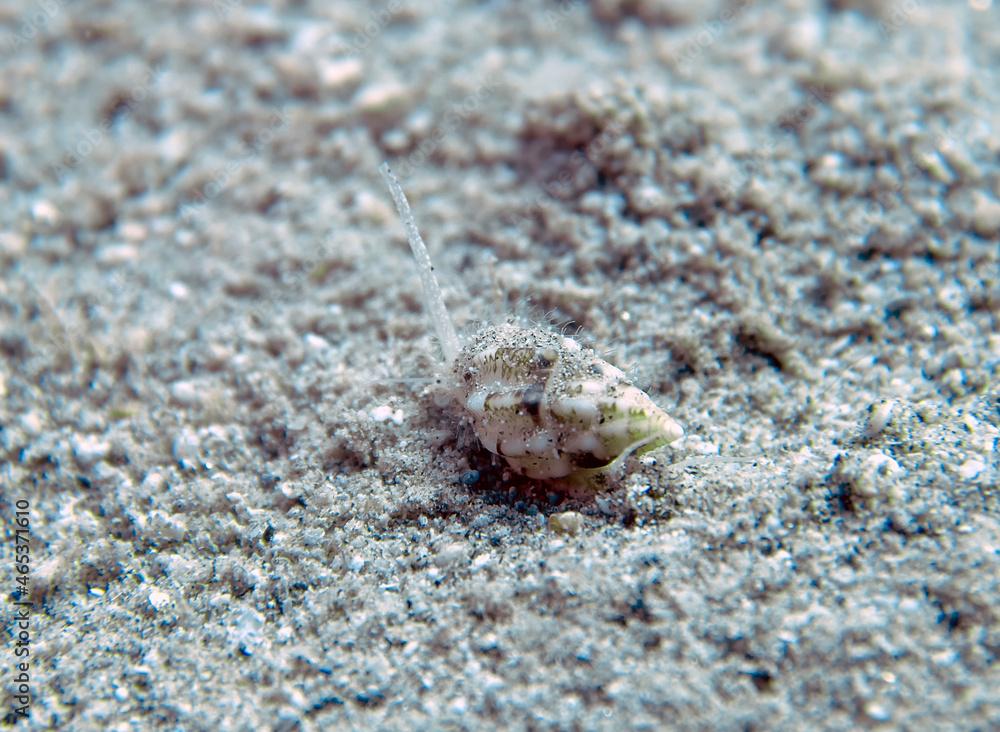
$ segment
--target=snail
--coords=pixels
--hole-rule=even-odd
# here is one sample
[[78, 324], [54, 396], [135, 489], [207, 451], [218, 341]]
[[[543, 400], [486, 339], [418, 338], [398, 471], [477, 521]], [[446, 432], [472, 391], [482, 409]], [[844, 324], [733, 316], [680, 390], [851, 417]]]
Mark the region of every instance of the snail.
[[623, 372], [574, 339], [558, 333], [508, 323], [485, 327], [461, 344], [449, 316], [429, 256], [401, 185], [385, 162], [380, 168], [402, 222], [419, 272], [426, 308], [432, 319], [445, 363], [442, 372], [450, 376], [449, 390], [484, 448], [503, 458], [513, 471], [533, 479], [560, 479], [593, 484], [629, 456], [651, 451], [682, 438], [683, 428], [628, 379]]

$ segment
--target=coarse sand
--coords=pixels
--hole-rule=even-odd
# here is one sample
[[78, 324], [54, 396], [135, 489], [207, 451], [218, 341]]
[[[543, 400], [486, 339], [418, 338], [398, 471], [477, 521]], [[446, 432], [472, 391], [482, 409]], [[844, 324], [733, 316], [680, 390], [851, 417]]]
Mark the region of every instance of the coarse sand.
[[[1000, 466], [1000, 6], [989, 0], [661, 0], [321, 2], [1, 0], [0, 14], [0, 489], [3, 719], [24, 729], [123, 730], [502, 729], [569, 730], [1000, 729]], [[513, 476], [435, 396], [438, 350], [402, 227], [377, 171], [386, 159], [402, 179], [461, 337], [510, 317], [573, 333], [621, 368], [686, 429], [684, 440], [628, 462], [598, 494]]]

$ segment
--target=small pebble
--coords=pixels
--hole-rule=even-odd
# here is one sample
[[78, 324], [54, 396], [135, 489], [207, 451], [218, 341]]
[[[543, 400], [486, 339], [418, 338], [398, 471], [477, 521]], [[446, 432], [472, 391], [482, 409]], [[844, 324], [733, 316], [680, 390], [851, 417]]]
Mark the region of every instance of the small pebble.
[[118, 231], [122, 238], [131, 243], [138, 243], [146, 239], [149, 234], [147, 227], [142, 223], [134, 221], [126, 221], [119, 224]]
[[152, 471], [145, 476], [142, 482], [142, 488], [148, 491], [161, 491], [166, 484], [166, 482], [164, 477], [160, 472]]
[[170, 603], [170, 596], [165, 592], [159, 589], [153, 589], [148, 596], [148, 600], [153, 609], [158, 612]]
[[485, 554], [478, 554], [473, 560], [470, 565], [470, 571], [476, 572], [490, 566], [493, 562], [492, 556]]
[[305, 344], [308, 349], [315, 352], [320, 352], [328, 350], [330, 347], [330, 342], [318, 335], [311, 333], [307, 333], [304, 337]]
[[27, 251], [29, 242], [28, 237], [21, 233], [10, 231], [0, 232], [0, 254], [8, 257], [15, 258], [23, 254]]
[[972, 480], [978, 477], [979, 475], [986, 467], [985, 463], [977, 459], [969, 459], [962, 463], [958, 468], [958, 472], [961, 477], [966, 480]]
[[382, 224], [392, 219], [392, 210], [387, 204], [373, 196], [365, 192], [361, 192], [354, 197], [354, 206], [360, 216], [368, 221], [377, 224]]
[[273, 68], [277, 71], [282, 85], [296, 95], [301, 96], [312, 96], [316, 94], [317, 88], [317, 70], [311, 57], [294, 53], [287, 53], [275, 56], [272, 61]]
[[198, 386], [192, 381], [185, 380], [176, 382], [170, 386], [170, 390], [173, 400], [179, 404], [185, 406], [194, 406], [200, 404], [202, 399], [202, 393]]
[[941, 377], [941, 383], [948, 388], [954, 393], [960, 395], [964, 393], [964, 389], [965, 377], [962, 369], [958, 368], [953, 368], [946, 371]]
[[884, 705], [872, 702], [867, 704], [865, 710], [868, 716], [874, 721], [881, 723], [885, 723], [891, 721], [891, 714], [888, 709]]
[[339, 92], [353, 87], [360, 83], [363, 78], [364, 68], [362, 62], [356, 58], [344, 58], [332, 60], [326, 60], [319, 63], [318, 75], [321, 86], [325, 89], [332, 92]]
[[41, 200], [34, 203], [31, 208], [31, 215], [38, 222], [52, 226], [57, 225], [61, 220], [61, 214], [58, 208], [52, 202], [45, 200]]
[[402, 409], [397, 409], [393, 410], [389, 405], [382, 405], [371, 410], [371, 417], [377, 422], [382, 422], [391, 421], [397, 425], [401, 425], [403, 421], [404, 415]]
[[893, 400], [882, 400], [871, 405], [869, 409], [869, 416], [865, 431], [865, 437], [870, 438], [875, 437], [885, 430], [891, 419], [895, 403]]
[[365, 564], [365, 560], [363, 556], [359, 555], [354, 555], [349, 561], [347, 565], [348, 570], [355, 572], [360, 572], [364, 568]]
[[139, 251], [135, 246], [128, 244], [122, 244], [107, 246], [98, 251], [96, 257], [99, 264], [110, 266], [114, 266], [124, 264], [135, 261], [139, 256]]
[[34, 436], [40, 434], [43, 428], [44, 424], [40, 414], [36, 411], [31, 411], [26, 413], [21, 417], [20, 422], [21, 427], [30, 435]]
[[451, 543], [443, 546], [434, 559], [435, 565], [443, 569], [453, 567], [466, 558], [466, 545], [459, 543]]
[[976, 233], [985, 238], [991, 238], [1000, 236], [1000, 202], [981, 192], [976, 196], [972, 218], [972, 226]]
[[405, 86], [395, 82], [391, 82], [375, 85], [370, 85], [361, 90], [357, 96], [355, 102], [357, 109], [365, 116], [378, 118], [394, 116], [401, 113], [408, 96], [408, 92]]
[[818, 18], [808, 16], [789, 24], [782, 35], [781, 40], [783, 49], [786, 53], [795, 58], [806, 58], [818, 48], [822, 47], [822, 41], [824, 33], [824, 29]]
[[562, 513], [551, 514], [548, 518], [548, 526], [553, 532], [571, 535], [577, 535], [583, 527], [584, 518], [583, 515], [575, 511], [560, 512]]
[[78, 463], [83, 467], [87, 467], [107, 457], [110, 451], [111, 447], [109, 442], [95, 435], [76, 435], [72, 441], [72, 447], [73, 453]]
[[871, 498], [881, 495], [890, 496], [897, 475], [902, 471], [899, 464], [891, 457], [881, 452], [875, 452], [866, 458], [860, 467], [859, 472], [854, 481], [854, 488], [859, 496]]
[[200, 459], [200, 441], [195, 432], [189, 429], [183, 429], [175, 438], [172, 445], [172, 452], [175, 459], [180, 462], [188, 464], [188, 467], [193, 467]]

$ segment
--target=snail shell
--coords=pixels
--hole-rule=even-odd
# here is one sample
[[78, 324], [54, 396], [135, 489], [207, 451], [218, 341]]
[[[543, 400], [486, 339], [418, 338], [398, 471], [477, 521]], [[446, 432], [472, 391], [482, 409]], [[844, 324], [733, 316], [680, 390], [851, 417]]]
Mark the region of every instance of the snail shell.
[[684, 434], [680, 425], [653, 403], [649, 396], [629, 382], [623, 372], [571, 338], [555, 333], [507, 324], [483, 329], [462, 348], [454, 362], [454, 372], [461, 389], [461, 402], [481, 443], [492, 453], [502, 456], [515, 471], [532, 478], [547, 479], [602, 473], [628, 454], [645, 452], [673, 442]]
[[426, 307], [432, 318], [445, 361], [451, 363], [458, 386], [458, 395], [477, 436], [486, 449], [505, 458], [514, 470], [531, 478], [587, 478], [600, 475], [629, 454], [651, 450], [681, 438], [683, 429], [652, 402], [648, 395], [630, 383], [622, 372], [571, 338], [543, 330], [521, 328], [511, 324], [485, 328], [462, 346], [451, 322], [431, 261], [403, 190], [386, 162], [379, 167], [404, 225], [423, 288]]

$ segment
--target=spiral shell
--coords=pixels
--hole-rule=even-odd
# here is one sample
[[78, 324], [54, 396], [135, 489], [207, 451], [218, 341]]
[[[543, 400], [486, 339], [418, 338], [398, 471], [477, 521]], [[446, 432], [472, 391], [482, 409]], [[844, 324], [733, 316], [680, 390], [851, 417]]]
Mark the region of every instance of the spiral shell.
[[617, 461], [630, 454], [651, 450], [679, 439], [684, 430], [619, 370], [573, 339], [554, 333], [507, 324], [483, 329], [463, 347], [455, 361], [454, 373], [461, 386], [461, 400], [479, 440], [490, 452], [502, 456], [515, 471], [532, 478], [549, 479], [605, 472]]
[[648, 395], [630, 383], [622, 372], [571, 338], [543, 330], [522, 328], [512, 324], [483, 328], [462, 347], [449, 316], [428, 253], [403, 190], [386, 162], [380, 168], [404, 226], [424, 292], [425, 303], [434, 325], [446, 364], [451, 363], [461, 403], [480, 441], [490, 452], [502, 456], [514, 470], [529, 477], [543, 479], [599, 476], [629, 454], [649, 451], [681, 438], [683, 429], [652, 402]]

